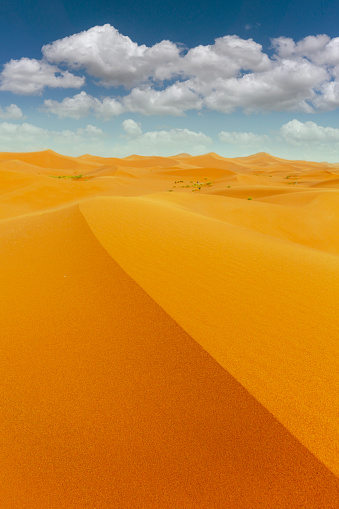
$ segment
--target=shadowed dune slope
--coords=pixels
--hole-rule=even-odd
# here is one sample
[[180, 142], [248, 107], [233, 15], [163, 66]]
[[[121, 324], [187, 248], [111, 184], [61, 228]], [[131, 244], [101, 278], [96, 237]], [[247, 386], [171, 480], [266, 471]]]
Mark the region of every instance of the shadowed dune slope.
[[240, 508], [333, 507], [339, 491], [339, 484], [335, 477], [166, 314], [108, 255], [97, 241], [75, 207], [56, 212], [3, 223], [0, 233], [1, 261], [8, 269], [1, 279], [2, 295], [1, 310], [2, 332], [2, 431], [0, 441], [0, 495], [3, 508], [135, 508]]

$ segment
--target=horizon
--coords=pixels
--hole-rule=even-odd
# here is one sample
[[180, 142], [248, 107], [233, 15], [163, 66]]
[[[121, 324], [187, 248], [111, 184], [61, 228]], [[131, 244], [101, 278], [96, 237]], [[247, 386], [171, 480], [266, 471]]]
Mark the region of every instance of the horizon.
[[140, 158], [164, 158], [162, 159], [171, 158], [194, 158], [208, 156], [216, 156], [219, 158], [227, 160], [240, 159], [247, 159], [256, 156], [267, 156], [279, 160], [284, 160], [292, 162], [295, 161], [334, 165], [339, 165], [339, 161], [331, 162], [325, 160], [321, 161], [316, 161], [309, 159], [294, 159], [278, 157], [270, 153], [262, 151], [260, 152], [254, 152], [245, 156], [241, 156], [227, 157], [212, 151], [199, 154], [182, 153], [166, 155], [158, 155], [154, 154], [142, 155], [134, 153], [124, 157], [112, 156], [101, 156], [91, 153], [84, 153], [77, 156], [68, 155], [51, 149], [42, 149], [44, 150], [30, 151], [0, 151], [0, 154], [40, 154], [48, 152], [63, 157], [76, 159], [86, 157], [86, 156], [107, 159], [126, 159], [135, 157]]

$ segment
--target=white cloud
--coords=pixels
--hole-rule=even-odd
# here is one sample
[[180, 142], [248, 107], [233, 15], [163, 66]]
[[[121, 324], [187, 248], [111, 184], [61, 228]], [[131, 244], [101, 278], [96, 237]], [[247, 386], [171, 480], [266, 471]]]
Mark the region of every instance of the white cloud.
[[329, 82], [323, 83], [320, 88], [320, 92], [313, 101], [314, 106], [318, 109], [322, 111], [330, 111], [335, 109], [339, 107], [339, 82], [337, 80]]
[[142, 130], [140, 124], [131, 119], [127, 119], [122, 122], [123, 131], [124, 130], [128, 137], [133, 138], [134, 138], [138, 137], [142, 135]]
[[310, 121], [304, 123], [294, 119], [280, 127], [279, 134], [286, 143], [297, 146], [312, 146], [315, 144], [327, 145], [328, 144], [339, 144], [339, 128], [325, 127], [319, 125], [314, 122]]
[[49, 99], [45, 100], [43, 106], [39, 109], [47, 113], [51, 113], [56, 115], [60, 118], [70, 118], [79, 119], [88, 115], [95, 105], [95, 99], [83, 91], [78, 94], [72, 97], [68, 97], [64, 98], [61, 102], [54, 100]]
[[171, 77], [173, 73], [172, 68], [176, 71], [176, 63], [179, 59], [180, 50], [176, 44], [165, 40], [151, 47], [136, 44], [127, 36], [122, 35], [112, 26], [108, 24], [102, 26], [95, 26], [90, 29], [54, 42], [42, 48], [43, 55], [49, 62], [66, 64], [72, 69], [85, 69], [90, 75], [100, 79], [101, 84], [105, 86], [122, 86], [130, 88], [143, 82], [147, 82], [150, 76], [162, 80]]
[[62, 71], [57, 67], [48, 63], [43, 60], [39, 61], [35, 59], [22, 58], [19, 60], [12, 60], [4, 65], [4, 69], [0, 75], [0, 90], [5, 91], [9, 91], [14, 93], [23, 95], [40, 94], [46, 86], [56, 88], [56, 87], [67, 88], [79, 88], [85, 84], [85, 77], [78, 77], [72, 74], [68, 71]]
[[99, 128], [90, 124], [89, 124], [84, 128], [79, 128], [77, 129], [77, 133], [80, 135], [88, 135], [92, 137], [100, 137], [104, 135], [104, 132]]
[[43, 55], [50, 63], [66, 64], [72, 69], [85, 69], [90, 75], [100, 79], [103, 86], [122, 86], [129, 88], [151, 81], [168, 80], [177, 76], [188, 77], [196, 77], [200, 80], [210, 82], [217, 77], [228, 78], [236, 75], [241, 69], [259, 71], [266, 70], [270, 64], [268, 56], [262, 52], [262, 46], [251, 39], [247, 40], [242, 39], [235, 35], [217, 38], [213, 45], [200, 45], [189, 50], [186, 54], [182, 56], [182, 48], [170, 41], [164, 40], [151, 47], [136, 44], [128, 37], [121, 34], [111, 25], [107, 24], [103, 26], [95, 26], [90, 29], [54, 42], [42, 48]]
[[267, 55], [262, 52], [262, 46], [253, 41], [253, 39], [244, 40], [235, 35], [221, 37], [216, 39], [213, 45], [202, 46], [198, 46], [190, 50], [181, 60], [181, 71], [184, 76], [190, 77], [202, 84], [206, 83], [212, 86], [216, 79], [227, 79], [238, 76], [240, 70], [247, 71], [251, 70], [260, 72], [270, 69], [271, 63]]
[[93, 109], [96, 116], [106, 120], [119, 115], [125, 111], [124, 105], [119, 101], [111, 97], [104, 97], [101, 102], [97, 100], [96, 107]]
[[18, 120], [23, 118], [23, 114], [21, 110], [17, 105], [13, 104], [11, 104], [3, 109], [0, 105], [0, 119], [7, 120]]
[[[339, 61], [339, 38], [332, 39], [325, 35], [307, 37], [297, 43], [285, 37], [273, 39], [271, 44], [276, 53], [270, 59], [261, 46], [252, 39], [245, 40], [235, 35], [217, 38], [212, 45], [200, 45], [190, 49], [184, 54], [179, 46], [169, 41], [163, 41], [149, 48], [144, 45], [139, 45], [109, 25], [94, 28], [57, 41], [43, 48], [43, 54], [50, 62], [69, 65], [71, 69], [84, 69], [106, 86], [123, 86], [133, 90], [121, 100], [126, 111], [136, 112], [146, 115], [166, 115], [181, 116], [187, 110], [206, 108], [227, 113], [239, 108], [248, 113], [260, 111], [299, 111], [311, 113], [316, 108], [329, 109], [337, 107], [337, 94], [333, 100], [333, 68]], [[175, 80], [163, 88], [159, 88], [163, 80]]]
[[240, 145], [243, 147], [255, 147], [263, 144], [269, 141], [269, 137], [266, 135], [258, 135], [252, 132], [241, 132], [231, 131], [233, 132], [225, 131], [221, 131], [218, 135], [220, 141], [226, 143], [234, 145]]
[[213, 91], [205, 97], [205, 104], [211, 109], [228, 113], [232, 112], [236, 108], [241, 108], [247, 113], [262, 111], [290, 111], [297, 110], [309, 113], [313, 111], [310, 102], [316, 95], [312, 88], [318, 88], [327, 76], [326, 70], [315, 66], [308, 61], [298, 62], [283, 60], [278, 64], [274, 64], [270, 70], [260, 73], [248, 73], [239, 78], [233, 78], [216, 83]]
[[331, 39], [328, 35], [322, 34], [321, 35], [309, 36], [296, 43], [291, 38], [281, 37], [272, 40], [272, 45], [275, 50], [278, 58], [286, 58], [299, 64], [300, 62], [309, 61], [319, 69], [323, 69], [327, 71], [327, 79], [322, 80], [317, 86], [313, 86], [313, 90], [317, 93], [313, 94], [312, 103], [315, 108], [320, 110], [327, 111], [336, 109], [339, 105], [339, 37]]
[[40, 109], [45, 112], [54, 114], [61, 118], [70, 118], [79, 119], [92, 113], [106, 120], [107, 120], [124, 112], [124, 106], [118, 101], [116, 99], [107, 97], [102, 100], [100, 100], [83, 91], [74, 96], [65, 98], [60, 102], [51, 99], [45, 100], [43, 105]]
[[203, 101], [198, 95], [191, 90], [183, 83], [178, 82], [170, 86], [163, 90], [155, 90], [150, 87], [144, 88], [134, 88], [129, 95], [124, 97], [123, 101], [126, 111], [136, 112], [146, 115], [160, 115], [183, 116], [185, 111], [194, 109], [198, 110], [202, 108]]
[[306, 58], [316, 64], [322, 66], [334, 66], [339, 64], [339, 37], [334, 38], [332, 39], [325, 34], [315, 35], [317, 36], [308, 36], [296, 43], [291, 38], [279, 37], [272, 40], [272, 46], [276, 51], [276, 57], [285, 58], [297, 60], [301, 58]]
[[7, 90], [21, 94], [39, 94], [47, 87], [79, 88], [84, 85], [85, 78], [71, 74], [75, 70], [81, 70], [96, 80], [96, 84], [108, 87], [124, 87], [130, 91], [126, 96], [97, 98], [83, 92], [60, 102], [49, 99], [44, 101], [43, 111], [57, 115], [61, 118], [81, 118], [89, 114], [108, 119], [127, 111], [148, 115], [164, 115], [181, 116], [188, 110], [209, 109], [226, 113], [241, 109], [247, 113], [262, 111], [299, 111], [311, 113], [317, 110], [332, 110], [339, 107], [339, 37], [331, 38], [325, 34], [306, 37], [299, 41], [284, 37], [272, 39], [273, 54], [270, 58], [261, 45], [251, 38], [243, 39], [234, 34], [217, 38], [211, 45], [201, 45], [188, 49], [165, 39], [150, 47], [139, 45], [110, 25], [101, 26], [95, 26], [87, 30], [53, 42], [42, 47], [43, 59], [39, 60], [24, 58], [6, 63], [2, 72], [0, 90]]
[[93, 113], [97, 117], [107, 120], [125, 112], [131, 112], [138, 113], [149, 116], [158, 115], [183, 116], [185, 111], [202, 108], [203, 102], [201, 98], [187, 87], [186, 84], [176, 83], [163, 90], [155, 90], [150, 87], [138, 88], [134, 88], [131, 93], [118, 100], [111, 97], [106, 97], [101, 100], [90, 95], [83, 91], [72, 97], [66, 97], [60, 102], [49, 99], [45, 100], [43, 106], [39, 109], [47, 113], [51, 113], [56, 115], [60, 118], [73, 118], [78, 119]]

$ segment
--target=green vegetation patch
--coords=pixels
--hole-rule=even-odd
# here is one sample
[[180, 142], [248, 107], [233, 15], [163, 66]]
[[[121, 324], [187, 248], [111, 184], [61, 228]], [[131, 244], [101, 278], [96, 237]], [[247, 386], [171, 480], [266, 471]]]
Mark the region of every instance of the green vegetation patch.
[[70, 175], [72, 176], [64, 175], [53, 175], [49, 176], [52, 178], [63, 179], [68, 179], [77, 180], [83, 178], [83, 175], [81, 174], [77, 175]]
[[[189, 183], [185, 183], [185, 181], [181, 180], [177, 180], [179, 181], [174, 181], [174, 184], [184, 184], [180, 186], [174, 185], [173, 184], [173, 188], [179, 188], [183, 189], [188, 188], [193, 188], [192, 191], [198, 191], [203, 187], [209, 187], [214, 183], [211, 181], [203, 182], [197, 181], [195, 182], [191, 180]], [[205, 176], [204, 181], [208, 180], [207, 176], [206, 178]]]

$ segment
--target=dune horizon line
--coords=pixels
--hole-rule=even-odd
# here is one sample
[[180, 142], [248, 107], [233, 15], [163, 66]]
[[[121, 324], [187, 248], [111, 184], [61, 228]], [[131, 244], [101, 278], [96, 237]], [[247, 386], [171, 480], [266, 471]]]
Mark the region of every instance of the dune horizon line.
[[277, 160], [296, 161], [315, 162], [319, 164], [338, 165], [339, 161], [330, 163], [326, 160], [322, 161], [313, 161], [310, 159], [297, 159], [286, 157], [276, 156], [268, 152], [260, 151], [251, 153], [245, 156], [223, 156], [215, 152], [209, 152], [193, 155], [189, 153], [183, 152], [175, 154], [163, 155], [158, 155], [152, 154], [142, 155], [135, 153], [130, 154], [126, 156], [100, 156], [89, 153], [80, 154], [79, 156], [71, 156], [51, 149], [45, 148], [47, 149], [28, 151], [30, 150], [22, 151], [0, 151], [0, 155], [23, 154], [21, 155], [30, 154], [52, 154], [64, 157], [75, 159], [89, 157], [95, 157], [103, 159], [109, 159], [113, 158], [120, 159], [145, 158], [151, 158], [155, 157], [164, 158], [185, 158], [210, 156], [228, 160], [229, 159], [243, 159], [255, 157], [264, 157], [273, 158]]

